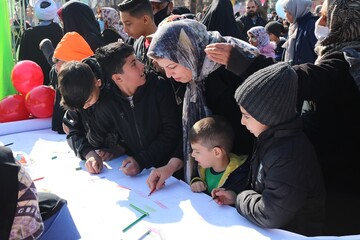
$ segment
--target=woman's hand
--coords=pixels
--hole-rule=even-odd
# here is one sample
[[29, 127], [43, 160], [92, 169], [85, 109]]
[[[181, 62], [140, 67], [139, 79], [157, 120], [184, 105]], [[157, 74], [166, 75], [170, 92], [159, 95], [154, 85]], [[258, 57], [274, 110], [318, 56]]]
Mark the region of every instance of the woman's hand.
[[229, 58], [230, 60], [231, 51], [233, 47], [230, 43], [213, 43], [215, 44], [210, 44], [206, 46], [205, 51], [206, 54], [209, 59], [217, 63], [227, 66], [228, 64]]

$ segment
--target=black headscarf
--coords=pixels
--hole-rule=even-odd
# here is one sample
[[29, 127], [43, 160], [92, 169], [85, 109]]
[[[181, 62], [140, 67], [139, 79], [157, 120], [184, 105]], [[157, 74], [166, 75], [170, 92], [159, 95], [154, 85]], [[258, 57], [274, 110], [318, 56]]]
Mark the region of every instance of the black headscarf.
[[74, 31], [79, 33], [87, 42], [91, 48], [94, 52], [99, 47], [104, 45], [104, 42], [101, 36], [101, 33], [99, 25], [91, 8], [87, 5], [77, 1], [69, 1], [62, 6], [61, 12], [61, 16], [63, 23], [64, 34]]
[[213, 0], [211, 4], [203, 17], [200, 22], [206, 26], [208, 31], [218, 31], [223, 36], [231, 36], [240, 39], [241, 37], [241, 33], [236, 23], [233, 11], [232, 3], [228, 0]]

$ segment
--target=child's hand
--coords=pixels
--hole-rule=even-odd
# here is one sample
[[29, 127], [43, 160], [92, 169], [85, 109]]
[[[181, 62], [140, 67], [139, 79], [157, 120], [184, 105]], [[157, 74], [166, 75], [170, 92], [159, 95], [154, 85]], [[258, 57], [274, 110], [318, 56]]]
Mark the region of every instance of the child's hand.
[[212, 190], [211, 195], [215, 202], [220, 205], [234, 205], [236, 201], [236, 197], [237, 197], [236, 193], [230, 190], [226, 190], [222, 188], [216, 188]]
[[68, 126], [67, 126], [63, 123], [62, 122], [63, 131], [64, 131], [66, 135], [68, 135], [70, 131]]
[[125, 159], [122, 163], [122, 167], [121, 165], [120, 170], [122, 170], [125, 175], [129, 176], [133, 176], [137, 175], [140, 171], [140, 167], [134, 158], [129, 156], [129, 157]]
[[191, 190], [194, 192], [201, 192], [206, 191], [207, 187], [205, 183], [201, 181], [197, 181], [191, 184]]
[[85, 156], [86, 160], [85, 167], [86, 165], [87, 170], [89, 173], [93, 173], [97, 174], [101, 172], [103, 167], [103, 162], [101, 158], [96, 152], [97, 151], [91, 151]]

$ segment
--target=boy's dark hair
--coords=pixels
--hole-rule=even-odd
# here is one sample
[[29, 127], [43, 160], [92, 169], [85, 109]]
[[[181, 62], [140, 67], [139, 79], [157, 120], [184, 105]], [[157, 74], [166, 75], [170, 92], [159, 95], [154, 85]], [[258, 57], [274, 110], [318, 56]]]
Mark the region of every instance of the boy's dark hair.
[[190, 143], [198, 143], [210, 149], [215, 147], [219, 147], [225, 149], [226, 153], [230, 153], [232, 148], [234, 136], [233, 128], [223, 117], [217, 116], [207, 117], [200, 120], [194, 124], [190, 131], [189, 137]]
[[107, 79], [111, 81], [112, 75], [118, 73], [123, 74], [123, 67], [125, 63], [127, 57], [128, 57], [132, 54], [134, 54], [134, 50], [132, 46], [126, 43], [121, 41], [115, 42], [96, 49], [95, 53], [95, 57], [100, 65], [103, 73]]
[[58, 75], [59, 86], [59, 90], [62, 96], [61, 100], [60, 105], [66, 109], [73, 110], [77, 110], [82, 109], [85, 103], [93, 91], [95, 87], [95, 82], [96, 78], [90, 67], [86, 63], [71, 61], [63, 64], [62, 68]]
[[147, 15], [154, 19], [153, 13], [152, 6], [149, 0], [125, 0], [118, 4], [118, 8], [120, 12], [127, 12], [133, 17], [139, 18], [145, 15]]

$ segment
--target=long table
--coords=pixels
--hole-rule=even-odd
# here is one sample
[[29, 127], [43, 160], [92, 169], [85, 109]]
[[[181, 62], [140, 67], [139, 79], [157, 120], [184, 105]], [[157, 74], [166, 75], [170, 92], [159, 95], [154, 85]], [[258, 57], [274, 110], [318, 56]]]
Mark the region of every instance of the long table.
[[[13, 123], [14, 133], [1, 134], [1, 123], [0, 127], [0, 144], [9, 144], [17, 158], [25, 160], [25, 166], [34, 180], [38, 191], [45, 191], [54, 193], [68, 201], [68, 207], [80, 234], [82, 239], [172, 239], [247, 239], [304, 239], [304, 236], [278, 229], [267, 229], [261, 228], [251, 223], [238, 214], [235, 208], [228, 206], [218, 206], [208, 195], [201, 193], [193, 193], [187, 184], [175, 178], [171, 178], [167, 180], [164, 188], [148, 196], [149, 190], [145, 182], [151, 170], [145, 170], [136, 177], [129, 177], [123, 174], [119, 169], [124, 156], [107, 162], [101, 174], [89, 174], [84, 167], [84, 162], [77, 158], [67, 144], [65, 137], [54, 132], [45, 124], [45, 129], [39, 128], [22, 132], [16, 132], [16, 125], [21, 123]], [[346, 239], [360, 239], [360, 236], [350, 236]], [[139, 221], [127, 229], [129, 225], [141, 217]]]

